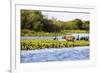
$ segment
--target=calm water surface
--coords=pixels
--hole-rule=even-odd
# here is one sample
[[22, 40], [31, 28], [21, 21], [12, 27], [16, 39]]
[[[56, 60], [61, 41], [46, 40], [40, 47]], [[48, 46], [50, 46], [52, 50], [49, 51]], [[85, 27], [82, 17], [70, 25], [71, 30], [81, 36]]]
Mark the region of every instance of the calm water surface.
[[61, 48], [57, 49], [59, 48], [47, 49], [37, 50], [25, 51], [21, 51], [21, 63], [28, 63], [37, 62], [41, 62], [56, 61], [68, 61], [83, 60], [88, 60], [89, 58], [89, 54], [90, 56], [89, 52], [90, 54], [89, 46], [85, 46], [83, 47], [79, 47], [65, 48]]

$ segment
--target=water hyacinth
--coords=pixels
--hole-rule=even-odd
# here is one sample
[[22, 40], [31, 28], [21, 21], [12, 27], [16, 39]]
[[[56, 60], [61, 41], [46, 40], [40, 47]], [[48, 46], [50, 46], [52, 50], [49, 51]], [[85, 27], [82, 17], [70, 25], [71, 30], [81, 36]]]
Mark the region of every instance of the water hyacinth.
[[88, 46], [89, 45], [89, 41], [79, 40], [81, 41], [73, 41], [75, 42], [69, 41], [65, 41], [51, 40], [21, 40], [21, 50], [31, 50], [42, 49], [49, 48], [47, 49], [52, 48], [63, 48], [68, 47], [81, 46]]

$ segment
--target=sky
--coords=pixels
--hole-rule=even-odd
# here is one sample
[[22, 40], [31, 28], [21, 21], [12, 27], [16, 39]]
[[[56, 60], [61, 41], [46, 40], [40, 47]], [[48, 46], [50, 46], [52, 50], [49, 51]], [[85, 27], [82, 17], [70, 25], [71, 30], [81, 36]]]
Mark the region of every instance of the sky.
[[42, 11], [42, 14], [46, 16], [50, 19], [52, 18], [56, 18], [57, 20], [66, 21], [72, 20], [78, 18], [82, 20], [90, 20], [90, 14], [80, 13], [75, 13], [61, 12], [52, 12]]

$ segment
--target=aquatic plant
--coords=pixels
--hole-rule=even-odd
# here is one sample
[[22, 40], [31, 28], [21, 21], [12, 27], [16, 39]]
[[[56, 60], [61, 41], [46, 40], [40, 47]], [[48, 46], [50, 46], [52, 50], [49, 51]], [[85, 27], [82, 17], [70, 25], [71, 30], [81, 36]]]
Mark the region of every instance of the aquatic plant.
[[73, 41], [75, 42], [70, 41], [66, 41], [52, 40], [21, 40], [21, 50], [32, 50], [39, 49], [52, 48], [61, 48], [68, 47], [81, 46], [88, 46], [89, 45], [89, 41], [82, 40], [78, 41]]

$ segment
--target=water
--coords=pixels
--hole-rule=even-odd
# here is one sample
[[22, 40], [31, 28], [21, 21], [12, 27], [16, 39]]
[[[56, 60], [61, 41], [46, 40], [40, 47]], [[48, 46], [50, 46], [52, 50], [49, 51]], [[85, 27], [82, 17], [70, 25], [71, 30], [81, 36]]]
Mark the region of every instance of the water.
[[83, 60], [88, 60], [89, 58], [90, 53], [89, 55], [90, 50], [89, 52], [89, 46], [84, 46], [86, 47], [76, 47], [68, 48], [64, 48], [56, 49], [58, 48], [48, 49], [37, 50], [25, 51], [21, 51], [21, 63], [27, 63], [38, 62], [42, 62], [57, 61], [68, 61]]
[[[55, 37], [56, 36], [22, 36], [21, 39], [31, 39], [29, 40], [34, 39], [54, 39]], [[89, 34], [79, 33], [81, 34], [74, 33], [70, 34], [75, 37], [76, 40], [79, 36], [79, 40], [81, 37], [89, 37]], [[64, 36], [57, 36], [58, 39], [61, 40], [62, 40], [62, 37]]]

